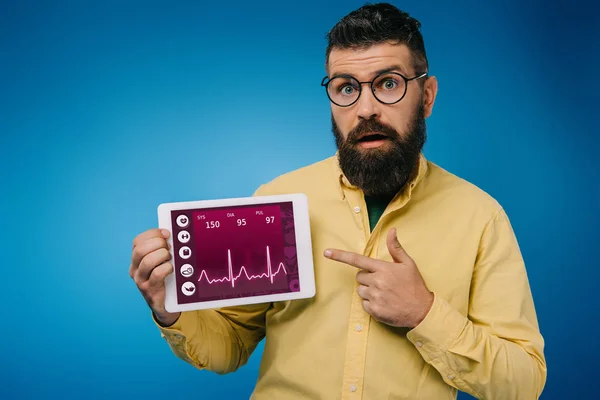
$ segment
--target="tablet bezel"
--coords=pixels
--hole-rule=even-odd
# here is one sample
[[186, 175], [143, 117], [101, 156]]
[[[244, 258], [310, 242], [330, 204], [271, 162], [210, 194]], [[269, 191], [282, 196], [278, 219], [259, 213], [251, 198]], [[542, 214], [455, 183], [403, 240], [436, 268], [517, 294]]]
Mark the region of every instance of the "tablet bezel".
[[[180, 202], [164, 203], [159, 205], [157, 210], [160, 229], [166, 229], [171, 233], [167, 241], [169, 242], [173, 271], [165, 279], [166, 292], [165, 307], [168, 312], [180, 312], [273, 302], [309, 298], [315, 295], [315, 287], [314, 268], [307, 197], [303, 193], [263, 196]], [[293, 202], [293, 212], [300, 291], [265, 295], [205, 301], [183, 304], [177, 304], [177, 288], [175, 276], [176, 270], [180, 267], [175, 261], [171, 212], [179, 210], [190, 210], [234, 206], [250, 206], [284, 202]]]

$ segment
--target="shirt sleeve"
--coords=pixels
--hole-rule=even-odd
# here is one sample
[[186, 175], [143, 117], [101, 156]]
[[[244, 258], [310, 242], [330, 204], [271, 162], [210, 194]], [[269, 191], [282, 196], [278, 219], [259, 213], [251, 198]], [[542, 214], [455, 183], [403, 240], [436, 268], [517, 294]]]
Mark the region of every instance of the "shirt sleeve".
[[424, 320], [407, 334], [407, 338], [414, 344], [426, 362], [437, 369], [446, 383], [479, 399], [496, 400], [504, 399], [511, 400], [539, 398], [545, 384], [547, 374], [546, 363], [543, 352], [544, 341], [540, 331], [524, 263], [513, 230], [503, 209], [495, 213], [483, 232], [473, 273], [468, 316], [463, 315], [435, 293], [434, 303]]
[[213, 310], [203, 310], [182, 312], [179, 318], [174, 324], [167, 327], [161, 326], [152, 315], [153, 320], [175, 355], [199, 369], [206, 369], [221, 374], [233, 372], [246, 363], [255, 348], [265, 335], [265, 315], [271, 303], [224, 308]]

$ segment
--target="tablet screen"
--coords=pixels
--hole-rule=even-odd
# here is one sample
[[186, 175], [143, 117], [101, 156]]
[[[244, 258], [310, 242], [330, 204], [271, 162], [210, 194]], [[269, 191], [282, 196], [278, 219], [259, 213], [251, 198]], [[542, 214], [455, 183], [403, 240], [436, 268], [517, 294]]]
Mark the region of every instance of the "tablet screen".
[[294, 223], [293, 202], [288, 202], [180, 210], [171, 211], [175, 265], [175, 273], [176, 285], [179, 289], [177, 295], [180, 304], [300, 291]]

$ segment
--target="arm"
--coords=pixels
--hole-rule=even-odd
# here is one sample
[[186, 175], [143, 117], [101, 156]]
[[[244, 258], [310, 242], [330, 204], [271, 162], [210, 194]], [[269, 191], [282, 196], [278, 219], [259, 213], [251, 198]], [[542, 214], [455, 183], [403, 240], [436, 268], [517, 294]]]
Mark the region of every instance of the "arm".
[[153, 317], [163, 336], [176, 356], [200, 369], [206, 369], [221, 374], [232, 372], [236, 370], [247, 362], [252, 352], [265, 335], [265, 314], [270, 304], [262, 304], [224, 308], [216, 310], [203, 310], [182, 312], [178, 320], [172, 325], [164, 327]]
[[[176, 356], [199, 369], [206, 369], [221, 374], [232, 372], [247, 363], [250, 356], [258, 344], [265, 337], [265, 315], [271, 303], [184, 312], [178, 316], [169, 316], [169, 321], [175, 321], [170, 325], [166, 326], [159, 321], [153, 312], [152, 317], [163, 337], [167, 342]], [[164, 283], [157, 303], [160, 305], [160, 310], [164, 310]], [[262, 195], [266, 191], [263, 185], [258, 188], [253, 195], [257, 196]]]
[[446, 383], [479, 399], [498, 400], [538, 399], [546, 382], [546, 365], [543, 352], [544, 340], [540, 333], [531, 292], [523, 260], [509, 220], [503, 210], [499, 210], [490, 221], [483, 232], [472, 280], [468, 318], [461, 314], [440, 297], [436, 296], [433, 305], [423, 321], [407, 334], [408, 339], [413, 343], [426, 361], [438, 370]]

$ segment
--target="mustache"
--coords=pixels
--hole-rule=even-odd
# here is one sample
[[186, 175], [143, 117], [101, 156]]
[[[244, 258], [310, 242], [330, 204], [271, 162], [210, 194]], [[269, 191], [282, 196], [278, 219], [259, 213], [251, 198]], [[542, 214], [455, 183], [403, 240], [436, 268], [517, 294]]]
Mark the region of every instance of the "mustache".
[[400, 136], [396, 130], [390, 126], [379, 121], [372, 119], [367, 120], [361, 120], [357, 126], [349, 132], [347, 139], [348, 143], [356, 144], [361, 136], [366, 134], [377, 133], [382, 134], [393, 140], [399, 140]]

